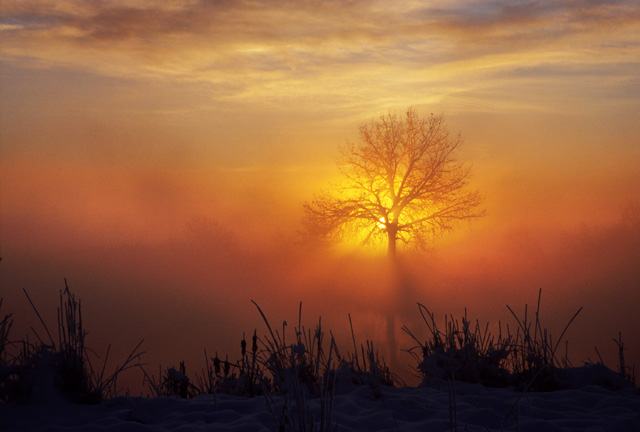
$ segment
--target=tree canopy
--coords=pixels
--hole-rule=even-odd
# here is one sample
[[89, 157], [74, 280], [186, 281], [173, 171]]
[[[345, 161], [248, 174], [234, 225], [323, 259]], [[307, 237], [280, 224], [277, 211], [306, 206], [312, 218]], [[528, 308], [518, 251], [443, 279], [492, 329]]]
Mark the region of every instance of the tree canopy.
[[377, 240], [387, 240], [389, 256], [396, 256], [396, 242], [423, 248], [436, 236], [453, 228], [457, 222], [482, 216], [485, 212], [480, 207], [483, 198], [478, 191], [467, 191], [471, 168], [456, 159], [456, 153], [463, 141], [460, 134], [451, 135], [441, 114], [421, 118], [411, 106], [403, 117], [391, 112], [377, 120], [360, 126], [358, 143], [348, 142], [339, 149], [338, 168], [343, 181], [330, 191], [319, 194], [310, 202], [304, 202], [306, 227], [308, 232], [324, 238], [337, 238], [364, 233], [364, 244]]

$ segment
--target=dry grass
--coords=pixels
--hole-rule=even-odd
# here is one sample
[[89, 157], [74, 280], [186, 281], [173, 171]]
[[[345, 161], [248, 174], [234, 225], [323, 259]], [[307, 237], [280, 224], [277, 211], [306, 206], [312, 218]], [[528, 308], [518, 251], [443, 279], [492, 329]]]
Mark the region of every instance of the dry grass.
[[[6, 316], [0, 325], [0, 361], [0, 369], [4, 371], [0, 376], [0, 400], [7, 402], [28, 400], [36, 391], [54, 391], [65, 395], [73, 401], [84, 403], [98, 403], [119, 393], [117, 379], [121, 372], [141, 366], [140, 360], [143, 353], [139, 351], [142, 341], [134, 348], [122, 364], [115, 367], [112, 373], [105, 372], [109, 357], [110, 345], [107, 349], [102, 365], [99, 369], [94, 367], [91, 358], [98, 358], [97, 354], [85, 345], [87, 333], [83, 326], [81, 301], [70, 291], [65, 278], [65, 290], [60, 291], [57, 324], [58, 337], [56, 342], [33, 302], [26, 291], [24, 292], [47, 336], [46, 340], [41, 337], [35, 329], [31, 328], [37, 342], [30, 342], [28, 337], [16, 343], [9, 340], [8, 333], [11, 326], [11, 315]], [[18, 353], [10, 355], [7, 352], [7, 348], [18, 348]], [[43, 388], [43, 383], [47, 383], [51, 388]]]
[[473, 324], [465, 315], [459, 320], [450, 315], [445, 317], [443, 332], [439, 329], [432, 313], [422, 304], [417, 305], [429, 332], [426, 338], [420, 340], [406, 325], [402, 328], [418, 345], [407, 350], [418, 363], [417, 368], [426, 381], [455, 380], [480, 383], [487, 386], [503, 387], [512, 385], [522, 390], [536, 390], [541, 391], [558, 389], [564, 387], [563, 376], [557, 372], [571, 366], [568, 357], [568, 343], [563, 356], [559, 358], [557, 353], [566, 331], [581, 311], [582, 306], [568, 322], [555, 342], [551, 332], [541, 324], [540, 315], [541, 292], [540, 290], [534, 319], [530, 321], [526, 304], [522, 319], [507, 305], [517, 324], [514, 334], [506, 325], [506, 335], [502, 330], [502, 324], [498, 322], [498, 336], [492, 335], [489, 330], [489, 323], [482, 327], [477, 319]]
[[[159, 371], [158, 379], [146, 373], [141, 362], [140, 342], [112, 373], [106, 373], [110, 345], [99, 369], [92, 364], [98, 356], [86, 346], [86, 332], [83, 326], [81, 301], [71, 292], [65, 280], [65, 289], [60, 292], [56, 341], [29, 295], [25, 294], [41, 324], [43, 337], [32, 327], [31, 332], [37, 341], [29, 342], [29, 337], [15, 342], [11, 341], [12, 314], [6, 314], [0, 321], [0, 402], [11, 402], [29, 399], [44, 371], [57, 391], [78, 402], [95, 403], [122, 393], [123, 389], [118, 387], [118, 377], [125, 369], [140, 368], [151, 395], [193, 398], [200, 394], [227, 394], [249, 397], [265, 395], [275, 422], [285, 424], [295, 424], [298, 430], [311, 430], [314, 423], [305, 402], [307, 395], [319, 396], [321, 400], [320, 427], [325, 431], [331, 424], [331, 408], [337, 380], [346, 377], [351, 385], [370, 385], [374, 397], [380, 397], [382, 386], [403, 386], [402, 380], [390, 370], [375, 348], [372, 340], [358, 346], [350, 314], [349, 319], [353, 348], [341, 353], [331, 332], [325, 333], [320, 317], [312, 330], [302, 325], [302, 303], [299, 307], [297, 325], [290, 329], [286, 321], [276, 328], [272, 326], [263, 310], [253, 302], [267, 330], [261, 337], [256, 329], [249, 338], [242, 334], [238, 360], [230, 360], [229, 355], [209, 357], [205, 349], [205, 366], [193, 381], [189, 378], [185, 364]], [[468, 318], [466, 314], [458, 320], [451, 315], [445, 316], [443, 326], [439, 327], [433, 314], [424, 304], [418, 304], [418, 310], [427, 328], [426, 337], [419, 337], [406, 326], [401, 327], [417, 345], [406, 350], [416, 362], [416, 368], [426, 383], [439, 385], [456, 381], [476, 382], [486, 386], [513, 386], [525, 392], [563, 389], [564, 370], [571, 366], [568, 357], [568, 344], [565, 340], [563, 355], [558, 354], [566, 331], [583, 308], [578, 309], [557, 338], [540, 322], [540, 292], [534, 316], [530, 317], [527, 305], [521, 318], [507, 305], [516, 323], [513, 329], [498, 322], [497, 336], [489, 331], [490, 326]], [[624, 363], [624, 345], [620, 334], [614, 341], [618, 345], [620, 361], [619, 374], [635, 384], [635, 370]], [[278, 407], [271, 396], [274, 392], [286, 396], [287, 403]]]

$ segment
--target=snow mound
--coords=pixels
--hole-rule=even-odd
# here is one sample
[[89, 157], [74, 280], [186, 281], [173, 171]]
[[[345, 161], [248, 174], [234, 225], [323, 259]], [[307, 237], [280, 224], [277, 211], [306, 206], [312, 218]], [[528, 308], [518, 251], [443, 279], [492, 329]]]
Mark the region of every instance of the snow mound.
[[[481, 385], [457, 382], [446, 382], [440, 389], [431, 387], [401, 388], [382, 386], [376, 389], [366, 384], [355, 385], [355, 376], [341, 376], [334, 396], [331, 420], [342, 431], [447, 431], [453, 429], [472, 431], [622, 431], [637, 432], [640, 428], [640, 391], [632, 386], [622, 386], [617, 390], [612, 390], [618, 383], [612, 375], [595, 365], [588, 365], [568, 372], [573, 389], [540, 393], [523, 393], [508, 389], [486, 388]], [[174, 397], [152, 398], [117, 397], [96, 405], [79, 405], [57, 399], [49, 402], [40, 399], [23, 404], [0, 404], [0, 431], [187, 431], [278, 431], [278, 420], [284, 417], [291, 423], [299, 424], [299, 413], [294, 395], [269, 395], [272, 411], [268, 410], [266, 397], [247, 398], [225, 395], [202, 395], [189, 400]], [[318, 430], [322, 400], [319, 396], [307, 395], [304, 402], [306, 410]]]

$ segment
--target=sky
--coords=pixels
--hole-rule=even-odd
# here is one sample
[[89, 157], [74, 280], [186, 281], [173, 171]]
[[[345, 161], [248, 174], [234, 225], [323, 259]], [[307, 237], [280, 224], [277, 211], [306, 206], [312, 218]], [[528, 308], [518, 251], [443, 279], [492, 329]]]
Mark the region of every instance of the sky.
[[[506, 304], [521, 311], [536, 304], [539, 288], [550, 329], [557, 335], [580, 305], [586, 307], [568, 333], [575, 364], [594, 356], [594, 345], [614, 368], [618, 351], [612, 340], [621, 330], [630, 356], [640, 367], [639, 317], [640, 293], [640, 5], [632, 1], [338, 1], [129, 1], [4, 0], [0, 6], [0, 290], [5, 313], [14, 311], [16, 337], [36, 320], [21, 290], [26, 289], [55, 324], [55, 307], [64, 277], [83, 300], [97, 345], [113, 342], [126, 351], [144, 337], [149, 363], [169, 366], [185, 358], [197, 365], [204, 349], [234, 350], [241, 334], [261, 325], [252, 298], [277, 322], [296, 319], [300, 300], [311, 323], [318, 317], [344, 331], [348, 312], [361, 338], [375, 338], [384, 350], [386, 317], [421, 328], [415, 302], [426, 303], [436, 315], [469, 313], [483, 321], [510, 320]], [[449, 129], [465, 138], [458, 158], [472, 167], [471, 187], [483, 193], [487, 216], [436, 240], [426, 253], [406, 253], [406, 290], [391, 290], [381, 252], [352, 245], [347, 249], [322, 251], [301, 243], [302, 204], [335, 181], [338, 146], [358, 139], [358, 126], [389, 112], [403, 113], [410, 105], [421, 115], [443, 114]]]

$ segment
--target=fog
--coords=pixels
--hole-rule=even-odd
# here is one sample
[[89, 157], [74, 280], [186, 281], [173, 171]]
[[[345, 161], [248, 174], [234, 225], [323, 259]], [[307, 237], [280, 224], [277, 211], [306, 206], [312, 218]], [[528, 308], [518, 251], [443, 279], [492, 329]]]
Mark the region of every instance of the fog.
[[[350, 350], [349, 312], [359, 344], [371, 339], [399, 373], [410, 376], [410, 357], [399, 350], [412, 345], [400, 326], [426, 332], [415, 303], [422, 302], [438, 317], [468, 313], [469, 318], [515, 325], [506, 304], [522, 315], [526, 303], [532, 311], [542, 288], [541, 319], [556, 336], [581, 305], [585, 308], [566, 333], [573, 364], [595, 357], [595, 345], [611, 368], [617, 365], [615, 338], [622, 331], [628, 364], [640, 364], [639, 232], [640, 173], [637, 14], [634, 6], [619, 2], [517, 8], [507, 14], [499, 4], [402, 5], [361, 2], [310, 2], [293, 7], [287, 2], [272, 2], [259, 9], [243, 2], [113, 2], [57, 2], [55, 7], [4, 0], [1, 8], [0, 103], [0, 293], [4, 313], [14, 313], [13, 339], [44, 333], [22, 290], [26, 289], [51, 329], [55, 328], [58, 296], [65, 279], [82, 302], [88, 344], [101, 356], [112, 343], [111, 363], [120, 362], [141, 339], [150, 374], [185, 361], [188, 373], [203, 368], [204, 350], [237, 359], [241, 334], [267, 331], [252, 300], [257, 302], [275, 327], [287, 320], [292, 335], [301, 301], [305, 326], [331, 328], [344, 352]], [[332, 249], [304, 243], [300, 234], [303, 203], [335, 179], [337, 146], [358, 139], [358, 127], [388, 112], [403, 112], [412, 105], [421, 115], [444, 113], [452, 134], [460, 132], [464, 140], [458, 160], [473, 167], [469, 186], [485, 194], [486, 217], [435, 240], [430, 251], [402, 253], [400, 270], [391, 269], [383, 253], [353, 244]], [[140, 376], [127, 381], [140, 387]]]
[[[65, 242], [66, 230], [49, 224], [50, 241], [20, 241], [21, 236], [36, 232], [38, 223], [4, 216], [4, 224], [24, 229], [5, 232], [0, 276], [3, 313], [14, 313], [13, 340], [28, 335], [34, 341], [32, 326], [41, 337], [44, 333], [22, 290], [26, 290], [54, 334], [59, 293], [66, 277], [71, 290], [81, 299], [88, 346], [103, 355], [109, 343], [113, 345], [110, 365], [120, 362], [142, 338], [148, 372], [158, 376], [159, 370], [185, 361], [188, 372], [200, 371], [204, 364], [204, 352], [238, 358], [240, 339], [257, 329], [260, 336], [267, 330], [252, 300], [258, 303], [274, 327], [280, 328], [285, 320], [290, 338], [297, 323], [300, 301], [304, 326], [314, 328], [321, 316], [324, 330], [332, 330], [343, 352], [351, 351], [348, 313], [351, 315], [358, 344], [371, 339], [396, 372], [412, 383], [413, 365], [409, 355], [397, 350], [411, 348], [412, 340], [399, 329], [407, 324], [418, 336], [428, 334], [415, 303], [421, 302], [441, 320], [448, 313], [459, 319], [466, 311], [470, 319], [517, 328], [506, 304], [522, 317], [526, 303], [532, 318], [542, 288], [541, 322], [557, 338], [579, 307], [585, 307], [564, 336], [569, 342], [569, 357], [575, 366], [589, 359], [597, 361], [596, 346], [609, 367], [618, 368], [618, 351], [613, 339], [622, 331], [627, 364], [640, 364], [640, 319], [636, 311], [640, 302], [640, 228], [637, 207], [630, 206], [628, 212], [608, 225], [578, 227], [569, 231], [545, 231], [519, 226], [471, 231], [464, 242], [443, 240], [427, 252], [403, 253], [397, 277], [384, 255], [356, 248], [335, 250], [302, 243], [293, 225], [287, 234], [278, 229], [264, 231], [254, 242], [216, 220], [203, 218], [184, 221], [180, 237], [155, 241], [99, 243], [78, 236]], [[141, 375], [132, 374], [125, 381], [136, 393], [141, 387]], [[397, 349], [392, 354], [387, 325], [393, 322]]]

